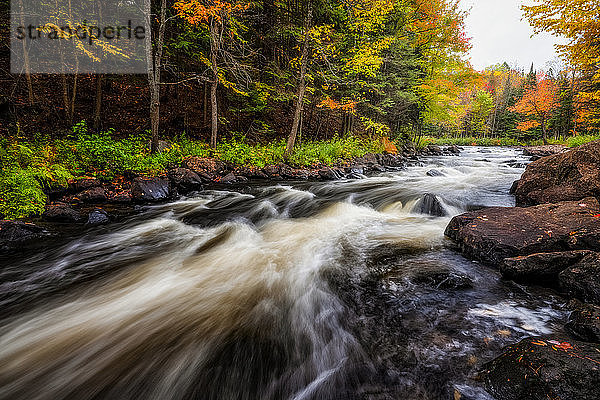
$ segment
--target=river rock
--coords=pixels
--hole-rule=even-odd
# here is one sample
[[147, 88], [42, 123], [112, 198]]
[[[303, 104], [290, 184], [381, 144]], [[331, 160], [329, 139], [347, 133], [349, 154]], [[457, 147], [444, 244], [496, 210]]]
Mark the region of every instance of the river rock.
[[110, 219], [107, 212], [102, 209], [95, 209], [89, 214], [88, 218], [87, 225], [101, 225], [106, 224], [110, 222]]
[[498, 265], [506, 258], [524, 256], [537, 253], [546, 253], [559, 251], [600, 249], [600, 218], [595, 215], [600, 214], [600, 206], [594, 197], [575, 202], [563, 202], [556, 204], [547, 204], [525, 208], [491, 208], [467, 213], [454, 217], [446, 229], [445, 234], [457, 243], [461, 249], [467, 256], [489, 263]]
[[600, 141], [595, 141], [566, 152], [543, 158], [528, 165], [525, 172], [521, 178], [515, 191], [517, 206], [523, 206], [564, 201], [577, 200], [591, 196], [600, 197]]
[[419, 213], [428, 215], [441, 217], [447, 215], [447, 213], [438, 197], [433, 194], [427, 193], [420, 199], [415, 208], [415, 211]]
[[542, 146], [534, 146], [526, 147], [523, 151], [523, 155], [532, 157], [534, 161], [535, 160], [545, 157], [553, 155], [562, 153], [568, 150], [567, 146], [559, 145], [544, 145]]
[[171, 182], [172, 186], [176, 188], [178, 192], [182, 194], [186, 194], [193, 191], [200, 191], [203, 189], [201, 177], [196, 173], [188, 169], [184, 168], [176, 168], [168, 171], [168, 176]]
[[87, 178], [83, 179], [75, 180], [69, 183], [69, 187], [72, 193], [77, 193], [82, 192], [86, 190], [102, 186], [102, 182], [97, 179], [93, 178]]
[[439, 177], [444, 176], [446, 175], [442, 172], [436, 169], [432, 169], [427, 172], [426, 175], [432, 177]]
[[[570, 295], [583, 301], [600, 305], [600, 253], [594, 253], [587, 256], [577, 264], [572, 267], [561, 272], [559, 276], [559, 280], [561, 288]], [[596, 249], [600, 249], [599, 245]]]
[[523, 256], [504, 259], [500, 266], [500, 270], [504, 278], [512, 280], [520, 283], [547, 284], [554, 286], [558, 286], [558, 277], [559, 273], [579, 262], [588, 255], [593, 254], [592, 251], [583, 250], [575, 251], [540, 253]]
[[69, 205], [65, 203], [58, 202], [52, 204], [46, 205], [46, 210], [42, 215], [42, 219], [49, 222], [55, 222], [74, 223], [79, 222], [83, 219], [80, 213]]
[[26, 223], [18, 221], [14, 221], [0, 220], [0, 251], [3, 252], [14, 250], [21, 246], [23, 243], [38, 239], [48, 234], [46, 230], [40, 227], [30, 223]]
[[235, 174], [231, 173], [228, 174], [224, 176], [219, 179], [219, 183], [230, 184], [234, 183], [238, 181], [238, 179]]
[[542, 337], [540, 338], [527, 338], [516, 344], [506, 347], [502, 355], [484, 366], [483, 377], [487, 391], [498, 400], [546, 400], [550, 399], [579, 400], [597, 400], [600, 392], [600, 345], [571, 340], [560, 337]]
[[149, 178], [151, 179], [136, 178], [133, 183], [131, 188], [131, 192], [133, 200], [139, 202], [153, 202], [164, 201], [171, 197], [171, 190], [169, 180], [165, 178]]
[[444, 149], [445, 152], [448, 153], [457, 155], [460, 154], [461, 150], [457, 145], [453, 145]]
[[107, 195], [105, 189], [101, 187], [93, 187], [77, 194], [76, 197], [81, 201], [85, 203], [102, 203], [107, 201]]
[[576, 300], [572, 300], [569, 305], [573, 310], [565, 327], [566, 330], [576, 338], [588, 342], [600, 343], [600, 306], [590, 304], [582, 303]]
[[338, 169], [330, 168], [323, 168], [318, 171], [318, 172], [320, 179], [329, 181], [342, 179], [344, 178], [344, 174], [340, 171]]

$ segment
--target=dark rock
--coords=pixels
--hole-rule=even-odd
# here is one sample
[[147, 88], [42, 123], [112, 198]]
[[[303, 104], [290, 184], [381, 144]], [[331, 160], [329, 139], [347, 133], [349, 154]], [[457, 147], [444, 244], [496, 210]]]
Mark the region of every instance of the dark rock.
[[107, 198], [106, 192], [104, 188], [100, 187], [93, 187], [77, 194], [76, 197], [81, 201], [85, 203], [101, 203], [106, 202]]
[[257, 168], [242, 168], [237, 171], [236, 170], [236, 175], [241, 176], [243, 176], [249, 179], [268, 179], [269, 177], [268, 175], [264, 173], [261, 169]]
[[97, 179], [81, 179], [79, 180], [73, 181], [69, 183], [69, 187], [72, 192], [73, 193], [77, 193], [90, 189], [102, 186], [102, 183]]
[[201, 177], [196, 173], [188, 169], [182, 168], [176, 168], [168, 171], [168, 176], [171, 182], [172, 186], [176, 188], [178, 192], [182, 194], [186, 194], [193, 191], [200, 191], [203, 189]]
[[516, 344], [506, 347], [502, 355], [484, 366], [483, 377], [487, 391], [498, 400], [546, 400], [550, 399], [581, 400], [597, 400], [600, 392], [600, 345], [570, 340], [558, 337], [543, 337], [541, 338], [528, 338]]
[[439, 199], [436, 195], [427, 193], [429, 194], [425, 194], [415, 207], [414, 210], [418, 213], [441, 217], [447, 215], [447, 213]]
[[573, 310], [565, 327], [566, 330], [576, 338], [587, 342], [600, 343], [600, 306], [582, 303], [576, 300], [572, 300], [569, 305]]
[[529, 164], [519, 183], [515, 192], [517, 205], [523, 206], [564, 201], [578, 200], [586, 197], [593, 196], [600, 198], [600, 141], [596, 141], [566, 152], [549, 156]]
[[319, 177], [323, 180], [330, 180], [328, 181], [343, 179], [344, 176], [338, 170], [331, 168], [323, 168], [318, 171], [319, 175]]
[[43, 220], [50, 222], [58, 222], [73, 223], [81, 221], [82, 217], [80, 213], [67, 204], [63, 203], [55, 203], [53, 204], [46, 205], [46, 209], [42, 216]]
[[[559, 276], [559, 280], [561, 288], [570, 295], [583, 301], [600, 305], [600, 253], [592, 253], [584, 258], [577, 264], [572, 267], [561, 272]], [[600, 249], [599, 245], [594, 249]]]
[[164, 201], [171, 197], [172, 194], [168, 178], [149, 178], [151, 179], [136, 178], [133, 183], [131, 188], [131, 192], [133, 200], [139, 202], [153, 202]]
[[444, 176], [446, 175], [442, 172], [438, 170], [434, 169], [427, 171], [426, 175], [432, 177], [437, 177]]
[[220, 183], [231, 184], [237, 182], [238, 179], [237, 178], [233, 173], [230, 173], [221, 178], [219, 180]]
[[46, 230], [33, 224], [16, 221], [12, 221], [0, 220], [0, 251], [4, 252], [9, 251], [16, 250], [21, 247], [25, 243], [38, 239], [49, 234]]
[[460, 154], [461, 150], [458, 146], [454, 145], [450, 146], [445, 149], [445, 152], [453, 154]]
[[363, 156], [356, 159], [355, 158], [355, 163], [364, 165], [370, 167], [372, 167], [376, 165], [380, 165], [376, 155], [371, 153], [368, 153]]
[[89, 214], [88, 218], [87, 225], [101, 225], [106, 224], [110, 222], [110, 220], [109, 216], [107, 212], [101, 209], [95, 209]]
[[482, 153], [488, 154], [493, 152], [492, 151], [488, 149], [482, 149], [477, 152]]
[[439, 146], [435, 145], [427, 145], [423, 150], [424, 153], [426, 154], [438, 156], [443, 154], [443, 152], [441, 148]]
[[353, 165], [355, 166], [347, 167], [346, 169], [346, 173], [351, 174], [364, 175], [365, 172], [364, 167], [365, 166], [359, 165]]
[[595, 249], [600, 248], [600, 219], [594, 216], [600, 213], [600, 206], [595, 198], [588, 198], [577, 202], [564, 202], [556, 204], [548, 204], [526, 208], [491, 208], [463, 214], [452, 219], [445, 232], [446, 236], [456, 241], [466, 255], [486, 262], [498, 265], [506, 258], [559, 251]]
[[558, 277], [559, 273], [579, 262], [588, 255], [593, 254], [593, 251], [582, 250], [577, 251], [557, 252], [532, 254], [527, 256], [523, 256], [504, 259], [500, 266], [500, 270], [504, 278], [513, 280], [522, 283], [530, 283], [543, 285], [558, 286]]
[[513, 182], [509, 191], [509, 194], [515, 194], [517, 188], [519, 183], [519, 180], [517, 180]]
[[473, 288], [473, 281], [466, 275], [446, 269], [439, 269], [435, 268], [433, 269], [422, 269], [415, 273], [411, 280], [413, 283], [422, 284], [444, 290], [459, 290]]
[[131, 191], [132, 190], [121, 190], [114, 192], [110, 192], [108, 195], [108, 201], [112, 203], [128, 204], [132, 202], [133, 201], [133, 197]]
[[543, 146], [536, 146], [526, 147], [523, 151], [523, 155], [536, 158], [536, 159], [562, 153], [568, 150], [567, 146], [559, 145], [545, 145]]
[[236, 176], [236, 181], [239, 182], [248, 182], [248, 178], [247, 178], [244, 176]]
[[280, 173], [280, 166], [278, 165], [270, 165], [263, 168], [263, 173], [269, 177], [278, 177]]

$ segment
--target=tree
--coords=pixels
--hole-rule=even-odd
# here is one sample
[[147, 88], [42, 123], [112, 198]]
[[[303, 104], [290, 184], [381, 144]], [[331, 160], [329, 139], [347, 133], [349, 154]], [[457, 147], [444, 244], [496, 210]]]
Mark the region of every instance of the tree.
[[312, 1], [308, 0], [308, 11], [304, 31], [304, 40], [302, 49], [300, 73], [298, 80], [298, 85], [294, 115], [290, 133], [288, 137], [286, 148], [284, 155], [285, 157], [289, 157], [294, 149], [302, 112], [305, 92], [306, 88], [305, 79], [308, 63], [310, 40], [310, 31], [312, 23], [313, 13], [313, 8]]
[[540, 127], [544, 144], [547, 144], [547, 124], [552, 112], [557, 106], [557, 87], [555, 83], [548, 79], [540, 79], [534, 87], [529, 88], [526, 92], [523, 97], [511, 110], [524, 116], [524, 120], [518, 124], [517, 129], [523, 132], [535, 128]]
[[208, 27], [210, 46], [209, 61], [212, 73], [210, 93], [211, 111], [211, 135], [210, 144], [213, 149], [216, 149], [218, 133], [218, 105], [217, 92], [219, 83], [223, 83], [227, 86], [232, 87], [232, 83], [226, 81], [219, 65], [219, 57], [223, 50], [223, 45], [225, 37], [236, 38], [237, 34], [236, 30], [232, 26], [232, 22], [235, 22], [234, 17], [242, 11], [248, 8], [249, 4], [242, 1], [233, 1], [209, 0], [205, 1], [201, 0], [178, 0], [174, 6], [180, 16], [193, 25], [204, 25]]
[[600, 129], [600, 62], [600, 42], [598, 38], [600, 34], [600, 3], [596, 0], [536, 0], [534, 5], [522, 7], [526, 17], [537, 32], [546, 31], [568, 39], [569, 43], [556, 46], [564, 58], [578, 73], [578, 88], [579, 92], [576, 96], [576, 107], [578, 111], [578, 121], [593, 129]]

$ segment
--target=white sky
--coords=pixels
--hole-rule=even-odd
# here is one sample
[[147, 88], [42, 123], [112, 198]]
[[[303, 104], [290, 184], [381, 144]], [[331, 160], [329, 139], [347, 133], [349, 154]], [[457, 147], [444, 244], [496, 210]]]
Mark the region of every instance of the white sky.
[[520, 21], [523, 16], [520, 7], [524, 0], [461, 0], [463, 10], [471, 9], [470, 14], [466, 22], [467, 35], [472, 38], [471, 63], [475, 69], [481, 70], [488, 66], [506, 61], [509, 65], [522, 67], [528, 71], [532, 62], [534, 63], [536, 70], [548, 69], [548, 62], [556, 60], [557, 56], [553, 46], [560, 39], [545, 33], [531, 37], [533, 30], [526, 20]]

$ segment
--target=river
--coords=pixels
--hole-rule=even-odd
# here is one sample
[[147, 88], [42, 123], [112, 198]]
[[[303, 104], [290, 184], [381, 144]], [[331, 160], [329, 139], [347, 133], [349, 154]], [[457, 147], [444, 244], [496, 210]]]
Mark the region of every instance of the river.
[[522, 173], [526, 160], [518, 150], [472, 147], [457, 157], [430, 157], [404, 169], [359, 180], [287, 183], [273, 186], [232, 186], [206, 192], [168, 204], [149, 207], [126, 221], [89, 231], [63, 243], [49, 243], [44, 251], [3, 261], [0, 281], [0, 400], [112, 399], [444, 399], [491, 399], [475, 376], [482, 364], [498, 355], [502, 347], [525, 337], [559, 331], [565, 321], [562, 299], [549, 290], [501, 281], [499, 272], [463, 258], [442, 234], [452, 215], [483, 206], [514, 206], [509, 187]]

